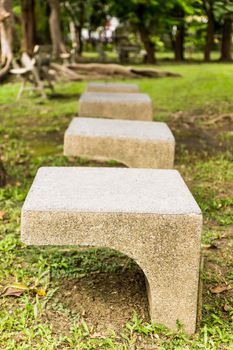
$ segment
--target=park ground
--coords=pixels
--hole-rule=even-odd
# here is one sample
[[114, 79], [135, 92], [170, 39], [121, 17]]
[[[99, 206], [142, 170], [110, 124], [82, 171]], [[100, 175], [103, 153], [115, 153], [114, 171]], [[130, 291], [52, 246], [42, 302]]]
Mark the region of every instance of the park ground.
[[34, 96], [25, 95], [20, 101], [15, 102], [20, 83], [10, 83], [0, 86], [0, 120], [1, 152], [8, 174], [8, 185], [0, 191], [0, 292], [16, 282], [28, 286], [27, 290], [18, 297], [2, 295], [0, 299], [0, 350], [104, 349], [130, 350], [137, 349], [158, 349], [162, 350], [185, 349], [233, 349], [233, 176], [232, 148], [233, 134], [233, 65], [223, 64], [198, 64], [176, 65], [161, 65], [160, 68], [180, 73], [182, 77], [173, 78], [130, 80], [140, 85], [141, 91], [149, 94], [153, 100], [155, 110], [154, 120], [167, 121], [177, 139], [175, 167], [180, 171], [202, 210], [204, 217], [202, 244], [204, 265], [201, 277], [203, 285], [203, 295], [202, 318], [199, 322], [198, 332], [191, 336], [186, 335], [179, 324], [176, 332], [172, 332], [160, 325], [150, 323], [143, 273], [133, 261], [115, 251], [93, 249], [87, 250], [74, 247], [51, 248], [27, 247], [20, 242], [20, 209], [37, 170], [41, 165], [118, 166], [113, 160], [102, 165], [82, 159], [67, 159], [62, 155], [64, 131], [73, 116], [77, 115], [79, 95], [84, 91], [86, 83], [77, 82], [56, 84], [56, 94], [46, 101]]

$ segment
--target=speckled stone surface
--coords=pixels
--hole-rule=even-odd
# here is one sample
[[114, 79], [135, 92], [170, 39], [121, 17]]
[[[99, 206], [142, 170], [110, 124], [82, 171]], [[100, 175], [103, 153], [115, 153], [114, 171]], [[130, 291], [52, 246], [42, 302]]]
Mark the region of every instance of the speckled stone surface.
[[82, 244], [100, 247], [108, 247], [119, 251], [134, 259], [142, 269], [146, 277], [151, 318], [158, 323], [162, 323], [171, 328], [175, 329], [177, 319], [184, 324], [185, 330], [192, 334], [195, 330], [196, 324], [197, 304], [202, 216], [198, 206], [178, 172], [174, 170], [107, 168], [52, 167], [39, 169], [22, 209], [21, 228], [22, 241], [30, 245], [77, 245]]
[[137, 93], [116, 93], [89, 92], [82, 94], [79, 103], [79, 115], [83, 117], [96, 117], [114, 119], [144, 120], [151, 121], [153, 117], [153, 111], [152, 102], [150, 98], [147, 94]]
[[101, 160], [116, 160], [130, 167], [170, 169], [173, 168], [175, 147], [175, 140], [169, 128], [165, 123], [122, 120], [113, 120], [98, 118], [83, 118], [79, 117], [73, 119], [65, 133], [64, 140], [64, 154], [67, 156], [78, 156], [90, 159]]
[[87, 92], [114, 92], [119, 93], [123, 92], [128, 93], [137, 93], [139, 92], [139, 88], [138, 85], [134, 84], [118, 83], [98, 83], [92, 82], [87, 85]]

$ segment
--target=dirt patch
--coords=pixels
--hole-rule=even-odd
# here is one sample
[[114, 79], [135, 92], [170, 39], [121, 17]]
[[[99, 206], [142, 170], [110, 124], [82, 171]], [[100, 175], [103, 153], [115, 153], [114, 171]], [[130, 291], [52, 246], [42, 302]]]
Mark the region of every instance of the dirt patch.
[[193, 115], [183, 112], [179, 112], [171, 116], [169, 124], [176, 138], [177, 152], [178, 156], [184, 148], [191, 153], [196, 153], [200, 156], [211, 156], [221, 152], [229, 151], [232, 147], [232, 140], [227, 138], [228, 132], [232, 129], [233, 115], [229, 114], [219, 115]]
[[[92, 325], [97, 332], [105, 333], [112, 329], [117, 332], [121, 330], [126, 322], [130, 320], [135, 312], [146, 321], [149, 321], [148, 305], [144, 273], [139, 268], [127, 271], [109, 272], [95, 272], [78, 279], [69, 279], [63, 280], [55, 297], [61, 301], [65, 308], [72, 310], [72, 313], [77, 314], [79, 319], [83, 318], [88, 325]], [[49, 318], [56, 329], [58, 315], [54, 318]]]

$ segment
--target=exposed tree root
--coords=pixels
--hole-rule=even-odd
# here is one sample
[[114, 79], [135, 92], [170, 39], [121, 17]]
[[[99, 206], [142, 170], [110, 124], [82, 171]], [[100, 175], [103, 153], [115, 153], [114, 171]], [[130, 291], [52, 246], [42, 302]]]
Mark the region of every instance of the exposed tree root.
[[214, 116], [216, 117], [212, 118], [204, 123], [206, 125], [212, 125], [222, 121], [225, 119], [230, 119], [228, 120], [233, 121], [233, 114], [221, 114], [223, 115]]
[[84, 64], [78, 64], [60, 65], [56, 63], [52, 63], [51, 68], [54, 69], [60, 78], [68, 80], [84, 80], [89, 79], [93, 80], [100, 79], [105, 79], [118, 78], [141, 78], [145, 77], [150, 78], [175, 77], [180, 77], [180, 75], [172, 72], [161, 71], [154, 69], [140, 69], [129, 67], [122, 66], [117, 64], [100, 64], [96, 63]]

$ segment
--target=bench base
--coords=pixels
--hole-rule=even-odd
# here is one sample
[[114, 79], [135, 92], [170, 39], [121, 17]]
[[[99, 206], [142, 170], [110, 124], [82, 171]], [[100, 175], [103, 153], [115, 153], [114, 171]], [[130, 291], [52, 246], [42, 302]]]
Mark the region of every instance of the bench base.
[[142, 120], [152, 121], [153, 116], [153, 111], [152, 102], [148, 95], [144, 94], [136, 93], [99, 93], [89, 92], [82, 95], [79, 101], [79, 115], [83, 117], [96, 117], [114, 119]]
[[115, 160], [129, 167], [140, 168], [148, 168], [171, 169], [173, 168], [175, 148], [175, 140], [169, 128], [165, 123], [155, 122], [128, 121], [122, 120], [111, 120], [96, 118], [74, 118], [66, 132], [64, 138], [64, 155], [74, 157], [82, 157], [94, 160]]
[[177, 171], [169, 170], [106, 168], [55, 168], [51, 167], [39, 170], [22, 210], [21, 238], [24, 243], [31, 245], [86, 245], [111, 248], [123, 253], [136, 261], [143, 271], [147, 280], [147, 287], [151, 318], [155, 322], [164, 324], [175, 330], [177, 319], [184, 325], [184, 330], [189, 333], [194, 333], [196, 326], [200, 254], [200, 242], [202, 222], [201, 212]]

